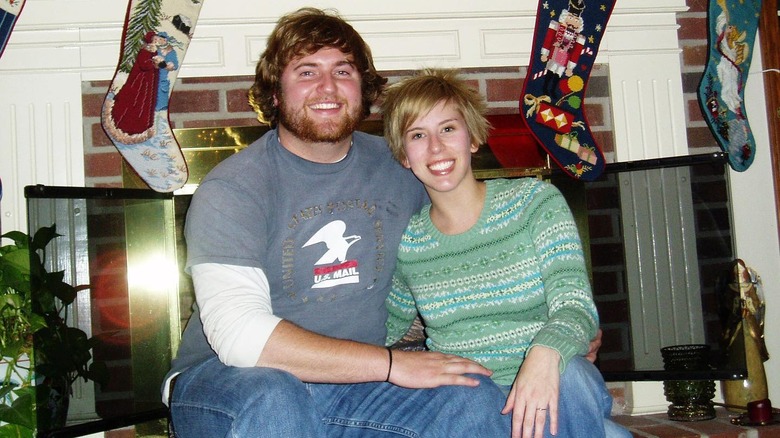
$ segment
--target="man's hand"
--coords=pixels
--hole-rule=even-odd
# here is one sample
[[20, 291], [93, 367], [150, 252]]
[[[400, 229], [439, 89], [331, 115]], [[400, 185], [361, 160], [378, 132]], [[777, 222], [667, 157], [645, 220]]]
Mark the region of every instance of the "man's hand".
[[479, 380], [466, 376], [466, 374], [478, 374], [486, 376], [491, 376], [492, 372], [476, 362], [457, 356], [437, 352], [392, 350], [393, 358], [389, 381], [395, 385], [410, 388], [430, 388], [448, 385], [478, 386]]
[[588, 353], [584, 357], [590, 361], [590, 362], [595, 363], [598, 355], [598, 351], [602, 343], [602, 330], [599, 328], [596, 335], [593, 340], [591, 340]]

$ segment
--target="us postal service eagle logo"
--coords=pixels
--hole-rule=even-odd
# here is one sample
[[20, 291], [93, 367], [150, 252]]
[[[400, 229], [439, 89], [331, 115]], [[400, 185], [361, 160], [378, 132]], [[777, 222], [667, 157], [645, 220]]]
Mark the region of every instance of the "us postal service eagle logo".
[[358, 260], [354, 259], [348, 259], [347, 254], [350, 247], [362, 238], [358, 235], [346, 235], [346, 223], [340, 220], [336, 220], [329, 223], [321, 228], [302, 246], [303, 248], [319, 244], [324, 244], [325, 253], [316, 261], [313, 271], [314, 279], [312, 288], [327, 288], [343, 284], [351, 284], [359, 282]]

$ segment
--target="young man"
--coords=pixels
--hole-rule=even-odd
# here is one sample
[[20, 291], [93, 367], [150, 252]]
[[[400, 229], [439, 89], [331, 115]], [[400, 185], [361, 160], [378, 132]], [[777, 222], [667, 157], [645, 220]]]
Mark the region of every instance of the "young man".
[[421, 184], [393, 159], [383, 139], [354, 131], [380, 93], [385, 81], [375, 70], [369, 48], [353, 28], [337, 16], [307, 7], [280, 19], [259, 62], [250, 100], [272, 130], [241, 152], [221, 163], [205, 178], [194, 195], [186, 221], [187, 265], [195, 286], [197, 308], [189, 322], [163, 392], [170, 405], [174, 428], [178, 437], [266, 436], [270, 437], [369, 436], [397, 435], [435, 437], [480, 436], [501, 437], [510, 435], [510, 417], [501, 413], [505, 397], [488, 376], [492, 373], [474, 361], [443, 353], [394, 351], [384, 348], [386, 312], [384, 303], [389, 291], [400, 237], [412, 214], [428, 202]]
[[394, 343], [406, 334], [419, 312], [426, 326], [427, 346], [432, 350], [470, 358], [493, 370], [492, 379], [508, 394], [504, 411], [513, 415], [512, 437], [548, 438], [558, 434], [566, 438], [631, 437], [630, 433], [610, 420], [612, 400], [598, 369], [583, 356], [588, 352], [590, 339], [596, 335], [599, 319], [591, 291], [587, 268], [576, 224], [565, 199], [555, 186], [535, 178], [476, 180], [472, 168], [472, 155], [486, 142], [489, 126], [484, 99], [452, 70], [429, 69], [389, 87], [382, 105], [386, 136], [394, 156], [424, 184], [431, 202], [412, 218], [401, 239], [396, 270], [388, 300], [388, 343]]

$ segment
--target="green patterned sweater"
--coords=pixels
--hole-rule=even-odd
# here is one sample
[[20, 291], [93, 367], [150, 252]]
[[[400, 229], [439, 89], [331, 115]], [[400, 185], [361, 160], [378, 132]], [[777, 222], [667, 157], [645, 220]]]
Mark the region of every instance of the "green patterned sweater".
[[511, 385], [527, 352], [532, 346], [541, 345], [557, 350], [561, 356], [560, 373], [574, 355], [585, 354], [598, 326], [598, 315], [593, 300], [581, 243], [571, 212], [562, 194], [551, 184], [531, 178], [513, 180], [501, 179], [488, 181], [485, 205], [476, 225], [460, 235], [444, 235], [430, 222], [429, 205], [412, 218], [402, 238], [392, 290], [386, 302], [389, 313], [387, 345], [391, 345], [405, 335], [419, 311], [426, 327], [427, 347], [431, 350], [454, 354], [475, 360], [493, 371], [493, 380], [500, 385]]

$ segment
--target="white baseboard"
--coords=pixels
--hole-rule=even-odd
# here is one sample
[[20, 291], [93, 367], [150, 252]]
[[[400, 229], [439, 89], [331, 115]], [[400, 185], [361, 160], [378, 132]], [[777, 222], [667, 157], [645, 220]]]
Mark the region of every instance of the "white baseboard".
[[[658, 381], [644, 382], [625, 382], [625, 405], [623, 414], [628, 415], [642, 415], [663, 413], [667, 412], [669, 404], [665, 397], [663, 389], [663, 382]], [[723, 403], [720, 381], [715, 381], [716, 387], [714, 402]]]

